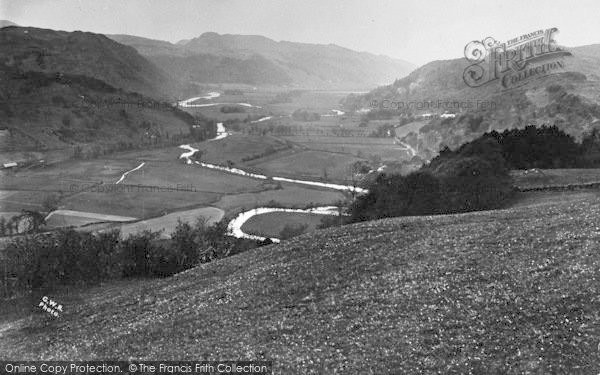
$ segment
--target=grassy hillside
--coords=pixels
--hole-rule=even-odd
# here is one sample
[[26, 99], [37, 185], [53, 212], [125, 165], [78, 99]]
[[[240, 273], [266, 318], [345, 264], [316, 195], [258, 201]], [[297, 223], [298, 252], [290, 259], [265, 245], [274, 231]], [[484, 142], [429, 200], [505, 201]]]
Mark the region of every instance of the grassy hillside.
[[[555, 199], [542, 204], [504, 210], [445, 216], [388, 219], [314, 232], [274, 246], [265, 247], [201, 266], [165, 280], [120, 282], [85, 291], [50, 296], [64, 305], [64, 315], [53, 321], [36, 308], [39, 295], [34, 295], [28, 303], [3, 306], [4, 317], [0, 322], [0, 358], [45, 359], [124, 358], [155, 359], [209, 358], [230, 359], [274, 359], [277, 373], [294, 374], [321, 373], [462, 373], [518, 374], [527, 373], [568, 373], [597, 374], [600, 370], [598, 339], [600, 332], [600, 307], [599, 198], [585, 193], [572, 200]], [[31, 318], [14, 319], [24, 314], [31, 310]]]

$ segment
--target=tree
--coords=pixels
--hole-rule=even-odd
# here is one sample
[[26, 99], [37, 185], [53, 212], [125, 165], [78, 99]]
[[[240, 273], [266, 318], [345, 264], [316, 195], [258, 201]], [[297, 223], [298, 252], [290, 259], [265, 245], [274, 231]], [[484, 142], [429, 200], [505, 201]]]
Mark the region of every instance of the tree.
[[29, 210], [22, 210], [22, 213], [18, 217], [18, 222], [23, 222], [27, 223], [27, 229], [24, 230], [27, 232], [37, 232], [41, 226], [45, 223], [45, 216], [41, 213], [37, 211]]
[[177, 259], [177, 263], [178, 269], [183, 270], [191, 267], [197, 264], [199, 253], [198, 255], [197, 245], [194, 240], [194, 232], [192, 228], [189, 224], [178, 219], [178, 221], [175, 230], [171, 235], [173, 243], [173, 250], [174, 254]]

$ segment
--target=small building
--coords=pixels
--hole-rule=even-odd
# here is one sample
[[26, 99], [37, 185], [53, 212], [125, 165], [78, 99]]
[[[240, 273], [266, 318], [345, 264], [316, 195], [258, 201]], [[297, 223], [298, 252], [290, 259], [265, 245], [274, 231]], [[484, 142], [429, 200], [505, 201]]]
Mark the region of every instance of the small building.
[[14, 168], [18, 166], [18, 163], [16, 162], [8, 162], [10, 163], [5, 163], [3, 164], [3, 168]]

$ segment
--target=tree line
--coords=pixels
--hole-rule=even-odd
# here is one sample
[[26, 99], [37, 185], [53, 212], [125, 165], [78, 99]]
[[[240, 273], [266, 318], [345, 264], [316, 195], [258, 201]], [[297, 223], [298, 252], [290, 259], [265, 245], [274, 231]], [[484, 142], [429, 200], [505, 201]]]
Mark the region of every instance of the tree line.
[[99, 233], [83, 232], [68, 228], [52, 232], [29, 234], [12, 239], [0, 252], [3, 265], [0, 269], [0, 296], [8, 297], [25, 293], [32, 290], [51, 289], [63, 285], [92, 285], [104, 280], [135, 277], [166, 277], [198, 265], [239, 253], [258, 246], [269, 244], [269, 240], [263, 242], [236, 238], [228, 236], [225, 221], [208, 226], [204, 220], [199, 220], [193, 225], [179, 221], [169, 240], [161, 239], [160, 232], [145, 231], [122, 239], [118, 230]]
[[551, 168], [591, 168], [600, 166], [600, 131], [595, 129], [583, 136], [582, 142], [577, 143], [574, 138], [554, 126], [528, 126], [521, 129], [510, 129], [501, 133], [492, 131], [453, 150], [445, 146], [433, 160], [416, 171], [404, 176], [397, 174], [379, 174], [368, 186], [369, 192], [350, 203], [347, 209], [349, 216], [344, 222], [355, 222], [396, 216], [446, 214], [501, 208], [509, 201], [514, 191], [512, 179], [509, 173], [511, 169]]

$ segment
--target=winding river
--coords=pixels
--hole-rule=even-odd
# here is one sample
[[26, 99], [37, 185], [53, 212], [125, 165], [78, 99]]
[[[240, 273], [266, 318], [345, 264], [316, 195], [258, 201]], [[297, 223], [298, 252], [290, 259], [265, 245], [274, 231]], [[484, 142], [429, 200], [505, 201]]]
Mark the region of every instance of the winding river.
[[[240, 213], [229, 223], [227, 228], [229, 233], [235, 237], [240, 238], [245, 238], [263, 241], [267, 238], [259, 236], [248, 234], [242, 231], [241, 228], [245, 222], [255, 215], [257, 215], [274, 212], [299, 213], [305, 213], [325, 215], [339, 215], [339, 208], [336, 206], [325, 206], [323, 207], [319, 207], [308, 209], [271, 208], [265, 207], [257, 208]], [[272, 242], [277, 243], [281, 241], [276, 238], [269, 238]]]
[[[325, 215], [338, 215], [340, 209], [335, 206], [326, 206], [307, 209], [296, 209], [265, 207], [257, 208], [240, 213], [228, 224], [228, 232], [233, 236], [240, 238], [244, 238], [264, 241], [265, 237], [244, 233], [241, 228], [247, 220], [256, 215], [274, 212], [307, 213]], [[265, 175], [249, 172], [242, 169], [201, 162], [191, 158], [198, 150], [187, 143], [178, 147], [188, 151], [181, 154], [179, 158], [185, 160], [186, 164], [196, 164], [203, 167], [252, 178], [264, 180], [270, 178]], [[359, 194], [363, 194], [369, 191], [355, 186], [327, 183], [316, 181], [294, 179], [275, 176], [271, 176], [272, 180], [276, 181], [306, 185], [313, 186], [342, 191], [352, 191]], [[220, 96], [218, 92], [211, 92], [205, 96], [193, 98], [178, 102], [181, 107], [206, 107], [227, 104], [235, 104], [248, 107], [261, 108], [247, 103], [219, 103], [189, 104], [195, 101], [201, 99], [209, 100]], [[207, 141], [214, 141], [222, 139], [226, 137], [230, 134], [222, 123], [217, 123], [217, 136]], [[267, 121], [273, 117], [267, 116], [252, 122], [258, 122]], [[344, 112], [337, 110], [332, 110], [335, 116], [343, 115]], [[278, 238], [269, 238], [274, 242], [279, 242]]]
[[[338, 207], [334, 206], [325, 206], [308, 209], [293, 209], [264, 207], [252, 209], [241, 213], [228, 224], [228, 230], [230, 234], [238, 238], [244, 238], [258, 240], [264, 240], [267, 238], [259, 236], [248, 234], [242, 231], [241, 227], [247, 220], [256, 215], [273, 212], [308, 213], [326, 215], [338, 215]], [[265, 180], [269, 178], [265, 175], [251, 173], [238, 168], [227, 167], [193, 160], [191, 157], [199, 150], [187, 144], [178, 146], [187, 151], [180, 155], [180, 159], [184, 159], [187, 164], [196, 164], [203, 167], [252, 178]], [[315, 186], [344, 191], [353, 191], [359, 194], [363, 194], [369, 191], [362, 188], [352, 186], [326, 183], [315, 181], [300, 180], [274, 176], [270, 177], [275, 181], [279, 181], [300, 184]], [[270, 239], [274, 242], [280, 242], [275, 238]], [[230, 133], [225, 132], [225, 137]], [[216, 141], [216, 138], [211, 139]]]

